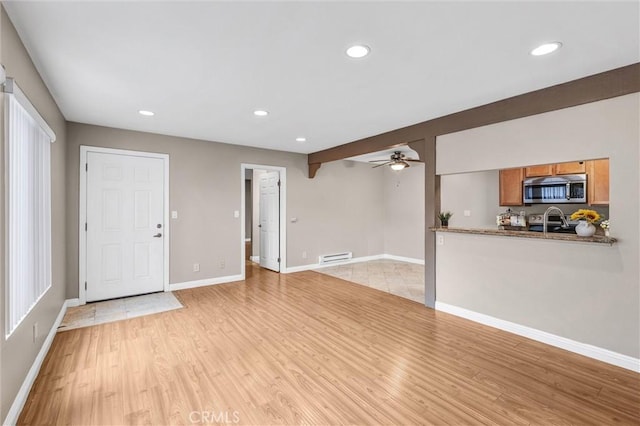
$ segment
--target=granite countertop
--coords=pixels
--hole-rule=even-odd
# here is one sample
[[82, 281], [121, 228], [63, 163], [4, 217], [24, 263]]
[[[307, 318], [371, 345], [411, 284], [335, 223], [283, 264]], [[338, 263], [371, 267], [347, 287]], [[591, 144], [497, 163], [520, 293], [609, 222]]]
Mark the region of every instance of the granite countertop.
[[613, 238], [600, 235], [595, 235], [591, 237], [581, 237], [575, 234], [557, 233], [549, 233], [545, 236], [543, 232], [536, 232], [524, 230], [520, 231], [492, 229], [470, 228], [464, 228], [450, 227], [446, 228], [438, 227], [431, 227], [430, 230], [438, 232], [446, 232], [498, 236], [503, 236], [523, 238], [529, 238], [553, 240], [567, 241], [589, 243], [609, 244], [610, 245], [614, 244], [617, 240]]

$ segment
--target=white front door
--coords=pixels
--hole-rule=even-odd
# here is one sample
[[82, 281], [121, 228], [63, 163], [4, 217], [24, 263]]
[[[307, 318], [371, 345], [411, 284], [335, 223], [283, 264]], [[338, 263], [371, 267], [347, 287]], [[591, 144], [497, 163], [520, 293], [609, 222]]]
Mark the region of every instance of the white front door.
[[279, 173], [270, 171], [260, 175], [259, 188], [260, 186], [259, 205], [260, 251], [260, 266], [278, 272], [280, 271], [280, 243], [279, 239], [280, 231], [279, 226], [280, 218], [279, 203], [280, 192]]
[[164, 290], [164, 172], [164, 161], [159, 158], [92, 152], [87, 152], [86, 198], [87, 202], [86, 221], [86, 254], [87, 267], [86, 301], [95, 301], [160, 291]]

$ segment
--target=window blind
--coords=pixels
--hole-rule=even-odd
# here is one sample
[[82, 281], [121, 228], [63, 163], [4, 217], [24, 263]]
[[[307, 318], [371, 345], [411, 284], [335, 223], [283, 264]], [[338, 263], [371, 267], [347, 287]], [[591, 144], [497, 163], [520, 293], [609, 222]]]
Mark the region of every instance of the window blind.
[[7, 80], [9, 84], [5, 83], [5, 156], [6, 178], [6, 304], [6, 337], [11, 334], [51, 286], [51, 190], [50, 167], [52, 132], [47, 125], [45, 129], [41, 124], [43, 120], [12, 80]]

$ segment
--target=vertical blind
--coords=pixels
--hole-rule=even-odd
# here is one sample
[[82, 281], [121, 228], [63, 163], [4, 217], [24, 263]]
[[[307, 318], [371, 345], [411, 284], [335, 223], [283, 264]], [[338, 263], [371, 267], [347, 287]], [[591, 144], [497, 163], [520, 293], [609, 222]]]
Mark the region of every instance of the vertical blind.
[[6, 337], [10, 335], [51, 286], [51, 193], [50, 162], [52, 137], [50, 128], [40, 125], [43, 121], [28, 101], [15, 85], [11, 82], [9, 93], [5, 84], [5, 134], [6, 190], [6, 261]]

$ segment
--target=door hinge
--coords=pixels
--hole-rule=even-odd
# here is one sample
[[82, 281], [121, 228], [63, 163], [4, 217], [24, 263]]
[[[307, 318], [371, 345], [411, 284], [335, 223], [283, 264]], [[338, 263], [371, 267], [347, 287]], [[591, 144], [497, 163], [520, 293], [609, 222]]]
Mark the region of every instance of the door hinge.
[[89, 172], [88, 171], [88, 163], [85, 163], [85, 171]]
[[85, 223], [85, 231], [89, 230], [88, 229], [88, 226], [86, 221]]
[[279, 263], [281, 262], [281, 258], [279, 257], [277, 260], [278, 264]]
[[87, 283], [85, 280], [85, 292], [87, 289]]
[[277, 184], [279, 188], [281, 185], [281, 181], [279, 180]]

